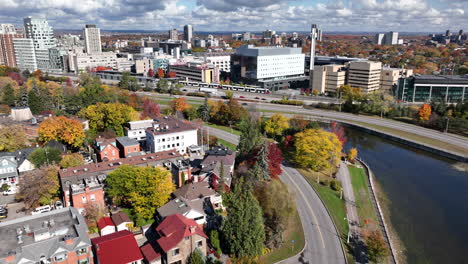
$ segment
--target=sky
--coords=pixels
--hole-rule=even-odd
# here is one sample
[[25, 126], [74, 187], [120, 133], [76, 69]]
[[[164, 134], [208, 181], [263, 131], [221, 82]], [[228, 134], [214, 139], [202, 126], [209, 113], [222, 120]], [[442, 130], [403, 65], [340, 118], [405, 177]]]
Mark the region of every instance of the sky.
[[442, 32], [448, 29], [456, 31], [468, 25], [468, 0], [349, 0], [345, 1], [333, 0], [0, 0], [0, 23], [10, 23], [21, 26], [23, 17], [32, 16], [46, 18], [53, 27], [59, 29], [81, 29], [84, 24], [96, 24], [103, 30], [166, 30], [172, 28], [182, 29], [184, 24], [192, 24], [195, 31], [261, 31], [269, 29], [279, 31], [308, 31], [312, 23], [318, 24], [324, 31], [377, 32], [391, 31], [408, 32]]

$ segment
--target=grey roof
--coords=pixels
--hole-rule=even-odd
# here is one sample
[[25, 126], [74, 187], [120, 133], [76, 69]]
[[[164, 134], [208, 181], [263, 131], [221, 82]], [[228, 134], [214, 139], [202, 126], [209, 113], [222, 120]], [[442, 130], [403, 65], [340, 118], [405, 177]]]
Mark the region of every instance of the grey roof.
[[416, 84], [457, 84], [468, 85], [468, 74], [464, 75], [414, 75], [414, 79]]
[[213, 189], [212, 190], [207, 182], [197, 182], [195, 183], [190, 183], [186, 184], [173, 192], [174, 196], [186, 199], [190, 201], [195, 200], [206, 198], [212, 195], [215, 195], [216, 193]]
[[[83, 217], [74, 207], [62, 208], [64, 209], [54, 210], [46, 213], [24, 217], [17, 219], [0, 223], [0, 263], [1, 264], [7, 263], [1, 259], [15, 252], [16, 257], [14, 264], [26, 259], [34, 263], [39, 262], [41, 256], [49, 258], [61, 252], [67, 252], [76, 251], [77, 249], [91, 246], [91, 242], [87, 233], [88, 229]], [[74, 239], [73, 244], [66, 244], [64, 239]], [[22, 243], [19, 243], [18, 237], [21, 237]]]
[[9, 156], [4, 156], [0, 157], [0, 177], [4, 178], [9, 177], [14, 177], [18, 175], [18, 170], [17, 172], [18, 165], [15, 156], [11, 155], [7, 155]]
[[117, 142], [121, 145], [125, 147], [133, 146], [138, 145], [139, 145], [139, 142], [135, 139], [127, 137], [123, 136], [125, 137], [120, 137], [116, 138]]
[[204, 214], [204, 211], [203, 206], [204, 200], [202, 199], [194, 201], [189, 201], [185, 199], [181, 198], [176, 198], [172, 200], [171, 200], [161, 207], [157, 209], [158, 214], [163, 218], [164, 218], [171, 215], [178, 214], [184, 215], [190, 211], [193, 210], [199, 212], [200, 214]]
[[14, 152], [0, 152], [0, 157], [10, 156], [14, 156], [17, 162], [17, 166], [19, 167], [28, 157], [36, 148], [24, 148], [26, 149], [21, 149]]
[[240, 48], [236, 49], [235, 55], [250, 56], [254, 57], [259, 56], [266, 56], [287, 55], [302, 55], [302, 51], [301, 48], [283, 47], [269, 46], [263, 47], [256, 47], [252, 45], [242, 45]]

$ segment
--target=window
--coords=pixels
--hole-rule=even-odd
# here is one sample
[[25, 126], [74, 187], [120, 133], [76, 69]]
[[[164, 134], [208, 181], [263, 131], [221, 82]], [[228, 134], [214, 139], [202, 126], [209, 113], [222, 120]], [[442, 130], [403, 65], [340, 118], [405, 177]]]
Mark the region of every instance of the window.
[[184, 240], [187, 240], [185, 241], [189, 240], [190, 237], [185, 237]]
[[56, 255], [54, 258], [55, 261], [62, 261], [66, 259], [67, 259], [67, 254], [65, 253], [61, 253], [63, 254]]
[[157, 139], [157, 143], [160, 143], [161, 140], [159, 139]]
[[78, 260], [78, 264], [89, 264], [89, 260], [87, 259], [81, 259], [83, 260]]
[[135, 146], [134, 151], [137, 151], [137, 148]]
[[78, 249], [76, 252], [77, 255], [79, 256], [84, 254], [88, 252], [88, 249], [86, 248], [80, 248], [82, 249]]
[[197, 241], [196, 244], [197, 247], [202, 247], [203, 245], [203, 241], [201, 240], [199, 241]]
[[87, 200], [85, 196], [83, 196], [82, 199], [82, 203], [86, 203]]
[[95, 201], [95, 194], [91, 194], [90, 196], [90, 200], [93, 201]]
[[180, 252], [179, 248], [177, 248], [172, 251], [172, 256], [176, 256], [180, 254]]

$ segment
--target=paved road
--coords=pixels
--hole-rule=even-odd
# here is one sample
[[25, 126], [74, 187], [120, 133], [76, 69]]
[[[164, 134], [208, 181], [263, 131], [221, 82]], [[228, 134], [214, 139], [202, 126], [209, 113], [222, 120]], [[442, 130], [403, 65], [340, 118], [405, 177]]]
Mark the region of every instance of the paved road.
[[[315, 192], [310, 185], [297, 170], [284, 164], [281, 178], [288, 186], [291, 192], [297, 194], [297, 205], [304, 231], [306, 243], [305, 251], [298, 256], [292, 257], [280, 263], [323, 263], [338, 264], [345, 263], [345, 258], [340, 243], [340, 239], [329, 215], [325, 207]], [[229, 133], [225, 131], [209, 127], [204, 128], [209, 130], [210, 134], [235, 144], [239, 142], [239, 136]]]

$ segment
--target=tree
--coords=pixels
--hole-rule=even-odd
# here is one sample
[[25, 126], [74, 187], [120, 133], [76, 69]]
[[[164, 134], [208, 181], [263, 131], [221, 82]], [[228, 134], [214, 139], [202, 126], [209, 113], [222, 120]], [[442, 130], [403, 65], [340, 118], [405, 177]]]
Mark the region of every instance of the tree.
[[331, 166], [336, 167], [340, 161], [340, 158], [342, 147], [341, 143], [335, 133], [327, 132], [321, 129], [309, 129], [296, 134], [294, 139], [295, 141], [295, 153], [294, 153], [296, 162], [302, 167], [309, 168], [315, 171], [319, 171], [327, 169]]
[[204, 264], [205, 262], [203, 258], [203, 256], [201, 252], [197, 247], [190, 255], [187, 262], [189, 264]]
[[23, 128], [24, 127], [15, 125], [13, 126], [4, 127], [0, 128], [0, 151], [5, 152], [12, 152], [25, 147], [27, 146], [29, 142], [28, 142], [26, 133], [25, 133]]
[[269, 170], [271, 178], [276, 179], [278, 179], [279, 175], [281, 175], [282, 171], [281, 164], [282, 166], [283, 158], [282, 152], [276, 143], [269, 143], [268, 146], [268, 152]]
[[154, 119], [158, 117], [160, 117], [160, 109], [159, 105], [155, 101], [148, 98], [144, 100], [143, 106], [143, 110], [140, 116], [141, 119], [145, 119], [147, 118]]
[[240, 153], [239, 157], [240, 156], [244, 156], [260, 145], [262, 137], [260, 133], [260, 126], [259, 121], [251, 117], [245, 117], [240, 123], [238, 127], [241, 133], [239, 141], [237, 148]]
[[253, 257], [261, 255], [265, 239], [265, 233], [263, 225], [262, 210], [258, 202], [253, 195], [250, 186], [245, 184], [242, 180], [239, 183], [235, 185], [234, 191], [229, 194], [227, 201], [227, 218], [222, 228], [222, 233], [229, 253], [237, 257]]
[[294, 200], [292, 196], [288, 191], [287, 186], [279, 180], [273, 180], [269, 182], [263, 182], [255, 191], [255, 195], [262, 209], [265, 224], [266, 242], [266, 246], [269, 248], [277, 248], [282, 245], [283, 239], [282, 235], [287, 226], [293, 212], [293, 208]]
[[266, 121], [265, 120], [264, 128], [265, 132], [270, 136], [273, 137], [282, 135], [283, 131], [289, 128], [289, 119], [283, 115], [281, 114], [274, 114], [271, 118]]
[[84, 160], [83, 156], [78, 153], [74, 153], [70, 154], [64, 155], [62, 159], [59, 164], [61, 168], [67, 168], [80, 166], [85, 164], [85, 160]]
[[13, 107], [16, 99], [15, 92], [11, 84], [7, 84], [3, 89], [3, 93], [2, 102], [5, 104]]
[[158, 68], [157, 72], [158, 78], [162, 79], [163, 77], [164, 79], [165, 74], [164, 70], [162, 68]]
[[343, 147], [347, 140], [347, 137], [346, 139], [344, 128], [336, 122], [332, 122], [330, 127], [330, 131], [336, 135], [338, 139], [341, 143], [342, 147]]
[[256, 176], [260, 181], [270, 180], [271, 177], [269, 167], [270, 167], [270, 163], [268, 159], [269, 154], [268, 151], [268, 144], [265, 140], [261, 145], [259, 152], [257, 155], [257, 159], [254, 168], [257, 174]]
[[214, 249], [215, 249], [218, 255], [221, 255], [222, 253], [221, 249], [221, 245], [219, 237], [219, 233], [218, 230], [214, 230], [216, 229], [210, 231], [209, 236], [210, 243]]
[[138, 81], [136, 78], [136, 77], [131, 76], [131, 73], [129, 72], [124, 72], [123, 71], [121, 80], [118, 85], [120, 88], [125, 89], [132, 91], [137, 91], [139, 87]]
[[43, 142], [47, 142], [52, 140], [56, 140], [60, 142], [69, 146], [77, 148], [82, 145], [85, 135], [83, 126], [80, 121], [74, 119], [70, 119], [64, 116], [59, 116], [46, 119], [39, 125], [38, 132], [39, 136], [39, 140]]
[[131, 121], [138, 120], [138, 113], [131, 107], [124, 104], [118, 103], [98, 103], [95, 105], [91, 105], [84, 109], [79, 112], [79, 116], [88, 119], [90, 128], [98, 132], [102, 132], [108, 129], [114, 130], [118, 136], [124, 136], [123, 125]]
[[349, 151], [348, 156], [347, 154], [347, 159], [352, 162], [354, 162], [355, 158], [356, 159], [358, 152], [359, 151], [355, 148], [351, 148]]
[[100, 204], [96, 203], [86, 203], [84, 207], [84, 217], [86, 221], [91, 233], [92, 233], [93, 230], [97, 232], [97, 223], [101, 218], [105, 216], [106, 212], [105, 213], [105, 208], [102, 208]]
[[38, 206], [45, 205], [49, 204], [53, 197], [57, 196], [59, 190], [58, 171], [58, 166], [46, 166], [39, 169], [34, 170], [26, 172], [23, 176], [23, 180], [20, 182], [20, 186], [18, 196], [19, 199], [24, 201], [26, 208], [33, 208]]
[[147, 73], [148, 77], [154, 77], [155, 75], [154, 70], [150, 68], [148, 71], [148, 75]]
[[428, 104], [424, 104], [419, 108], [418, 112], [419, 120], [423, 122], [424, 122], [428, 121], [431, 115], [432, 111], [432, 109], [430, 105]]
[[226, 99], [230, 99], [233, 98], [234, 94], [232, 90], [226, 90], [225, 93], [225, 97]]
[[55, 148], [49, 147], [45, 147], [43, 148], [38, 148], [33, 151], [28, 157], [28, 158], [35, 166], [37, 168], [47, 165], [56, 165], [60, 163], [61, 159], [61, 154], [59, 150]]
[[185, 98], [181, 97], [179, 98], [177, 98], [171, 101], [170, 106], [173, 112], [184, 112], [189, 106]]
[[175, 189], [172, 179], [171, 173], [167, 169], [160, 167], [142, 167], [122, 165], [108, 175], [106, 179], [107, 189], [107, 195], [112, 198], [114, 202], [127, 208], [131, 208], [134, 214], [139, 216], [144, 219], [150, 219], [154, 216], [155, 210], [165, 204], [170, 197], [170, 195]]
[[208, 99], [206, 96], [205, 99], [204, 104], [199, 106], [197, 110], [198, 112], [199, 117], [205, 122], [208, 122], [210, 119], [210, 107], [208, 103]]
[[378, 263], [380, 262], [389, 255], [389, 251], [385, 241], [384, 242], [383, 237], [380, 231], [374, 230], [376, 231], [372, 231], [368, 234], [364, 235], [365, 240], [365, 244], [367, 248], [367, 255], [369, 260], [373, 262]]

